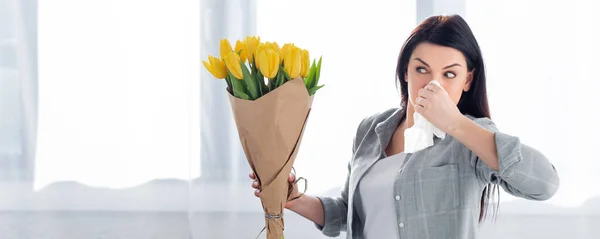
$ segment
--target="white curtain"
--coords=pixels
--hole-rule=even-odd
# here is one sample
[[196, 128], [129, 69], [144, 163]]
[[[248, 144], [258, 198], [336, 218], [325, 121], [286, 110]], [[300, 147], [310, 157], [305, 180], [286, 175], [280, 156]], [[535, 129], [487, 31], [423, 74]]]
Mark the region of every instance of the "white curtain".
[[[0, 238], [189, 238], [188, 208], [190, 175], [199, 175], [198, 162], [191, 160], [199, 158], [200, 65], [199, 47], [200, 31], [200, 7], [198, 1], [150, 1], [132, 0], [122, 1], [76, 0], [40, 1], [38, 6], [34, 1], [1, 0], [0, 5], [0, 47], [1, 51], [0, 120], [0, 175], [27, 181], [30, 193], [15, 200], [12, 191], [0, 193], [0, 210], [10, 210], [0, 213]], [[39, 125], [34, 121], [39, 102]], [[39, 72], [39, 101], [37, 96], [37, 72]], [[34, 166], [31, 151], [37, 147]], [[36, 124], [39, 130], [35, 139]], [[27, 35], [32, 30], [36, 35]]]
[[503, 192], [499, 220], [496, 225], [490, 224], [484, 231], [495, 238], [596, 238], [600, 233], [599, 229], [593, 225], [599, 225], [600, 205], [600, 188], [596, 184], [600, 179], [597, 173], [600, 169], [597, 155], [600, 116], [595, 111], [595, 106], [600, 100], [597, 90], [600, 86], [596, 70], [599, 64], [600, 46], [600, 21], [593, 16], [600, 10], [600, 2], [589, 0], [554, 1], [491, 1], [467, 0], [466, 18], [478, 39], [486, 61], [490, 102], [493, 118], [502, 131], [520, 136], [522, 142], [537, 148], [547, 156], [555, 166], [561, 179], [561, 185], [555, 197], [543, 203], [533, 202], [514, 198]]
[[89, 186], [116, 188], [132, 187], [156, 179], [169, 178], [187, 180], [190, 158], [197, 156], [199, 146], [192, 144], [193, 137], [197, 137], [200, 62], [199, 53], [199, 5], [193, 1], [76, 1], [41, 1], [39, 14], [40, 20], [39, 38], [40, 54], [40, 120], [39, 149], [36, 180], [37, 190], [57, 181], [75, 181]]
[[4, 196], [0, 197], [0, 209], [19, 208], [18, 202], [31, 193], [34, 173], [37, 121], [37, 42], [36, 1], [24, 1], [0, 0], [0, 7], [0, 194]]

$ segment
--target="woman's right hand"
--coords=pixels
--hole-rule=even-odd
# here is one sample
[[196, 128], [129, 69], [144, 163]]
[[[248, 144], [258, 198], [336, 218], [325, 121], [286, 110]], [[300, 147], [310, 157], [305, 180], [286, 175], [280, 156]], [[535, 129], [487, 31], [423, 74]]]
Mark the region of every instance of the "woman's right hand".
[[[298, 214], [304, 217], [321, 226], [325, 225], [324, 224], [324, 211], [322, 203], [320, 199], [316, 197], [299, 193], [297, 184], [293, 184], [296, 180], [294, 174], [290, 174], [288, 177], [289, 185], [294, 185], [291, 194], [289, 195], [288, 202], [285, 203], [285, 208]], [[255, 189], [254, 196], [260, 197], [261, 192], [261, 188], [259, 183], [255, 174], [251, 172], [249, 176], [253, 181], [251, 187]], [[295, 197], [300, 197], [295, 200], [289, 201], [289, 199], [297, 198]]]
[[[294, 174], [289, 174], [288, 178], [288, 182], [292, 185], [293, 185], [293, 189], [291, 193], [288, 198], [288, 200], [300, 196], [299, 191], [298, 193], [298, 188], [297, 184], [294, 184], [295, 180], [296, 180]], [[252, 188], [254, 188], [255, 189], [254, 194], [256, 197], [260, 197], [261, 189], [260, 185], [253, 171], [249, 175], [249, 177], [253, 180], [252, 184]], [[296, 200], [294, 200], [286, 202], [285, 207], [285, 208], [289, 209], [293, 204]]]

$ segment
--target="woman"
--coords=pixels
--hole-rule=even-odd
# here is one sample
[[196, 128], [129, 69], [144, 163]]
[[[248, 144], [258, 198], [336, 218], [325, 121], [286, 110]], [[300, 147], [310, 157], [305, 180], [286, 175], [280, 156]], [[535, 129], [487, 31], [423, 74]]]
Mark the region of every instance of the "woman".
[[[396, 71], [401, 90], [402, 108], [389, 110], [366, 118], [359, 124], [354, 141], [353, 156], [348, 165], [348, 176], [340, 197], [332, 198], [303, 195], [286, 203], [286, 208], [314, 222], [325, 235], [333, 237], [346, 230], [348, 238], [404, 238], [408, 239], [447, 238], [476, 238], [479, 224], [484, 220], [491, 192], [499, 185], [507, 192], [515, 196], [532, 200], [547, 200], [555, 194], [559, 185], [559, 179], [554, 167], [542, 153], [521, 143], [517, 137], [499, 132], [491, 120], [486, 91], [486, 80], [482, 56], [477, 42], [466, 22], [459, 16], [435, 16], [425, 20], [413, 31], [401, 50]], [[414, 153], [404, 153], [404, 131], [413, 126], [415, 111], [447, 135], [442, 139], [436, 137], [433, 145]], [[257, 197], [260, 192], [258, 182], [253, 183]], [[295, 187], [290, 198], [300, 195]], [[442, 85], [429, 84], [435, 79]], [[290, 175], [290, 181], [294, 182], [294, 176]]]

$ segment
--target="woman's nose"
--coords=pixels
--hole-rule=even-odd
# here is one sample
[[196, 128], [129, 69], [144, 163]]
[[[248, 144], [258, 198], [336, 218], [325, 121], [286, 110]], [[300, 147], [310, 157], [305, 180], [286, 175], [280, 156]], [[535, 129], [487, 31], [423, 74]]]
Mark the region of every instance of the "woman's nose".
[[438, 85], [443, 87], [442, 81], [440, 80], [438, 79], [440, 78], [434, 77], [428, 77], [428, 79], [424, 82], [423, 83], [422, 87], [420, 88], [423, 88], [427, 86], [428, 84], [432, 83], [437, 82]]

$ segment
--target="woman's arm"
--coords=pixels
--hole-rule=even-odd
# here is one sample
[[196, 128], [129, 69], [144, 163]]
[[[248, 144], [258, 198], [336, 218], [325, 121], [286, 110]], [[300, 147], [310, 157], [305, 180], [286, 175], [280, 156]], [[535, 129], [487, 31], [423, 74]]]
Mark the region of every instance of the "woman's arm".
[[520, 143], [519, 138], [499, 132], [493, 122], [487, 118], [481, 118], [473, 120], [462, 114], [455, 103], [441, 86], [430, 83], [425, 88], [420, 90], [415, 107], [415, 112], [419, 113], [433, 124], [454, 138], [465, 146], [464, 150], [479, 179], [484, 183], [500, 184], [505, 190], [513, 195], [534, 200], [547, 200], [555, 194], [559, 185], [559, 179], [555, 168], [543, 154], [536, 150]]
[[494, 132], [479, 125], [465, 116], [463, 116], [458, 120], [457, 124], [448, 131], [449, 134], [463, 144], [474, 153], [486, 164], [493, 170], [499, 170], [498, 157]]
[[499, 132], [493, 122], [486, 118], [472, 120], [464, 116], [448, 133], [468, 148], [470, 152], [470, 161], [476, 172], [479, 179], [486, 183], [495, 183], [499, 184], [512, 195], [533, 200], [547, 200], [555, 194], [559, 186], [559, 177], [554, 167], [542, 153], [535, 149], [521, 143], [519, 138]]
[[308, 219], [317, 225], [318, 227], [323, 228], [325, 219], [324, 214], [323, 206], [320, 200], [316, 197], [308, 195], [304, 195], [289, 203], [286, 208]]

